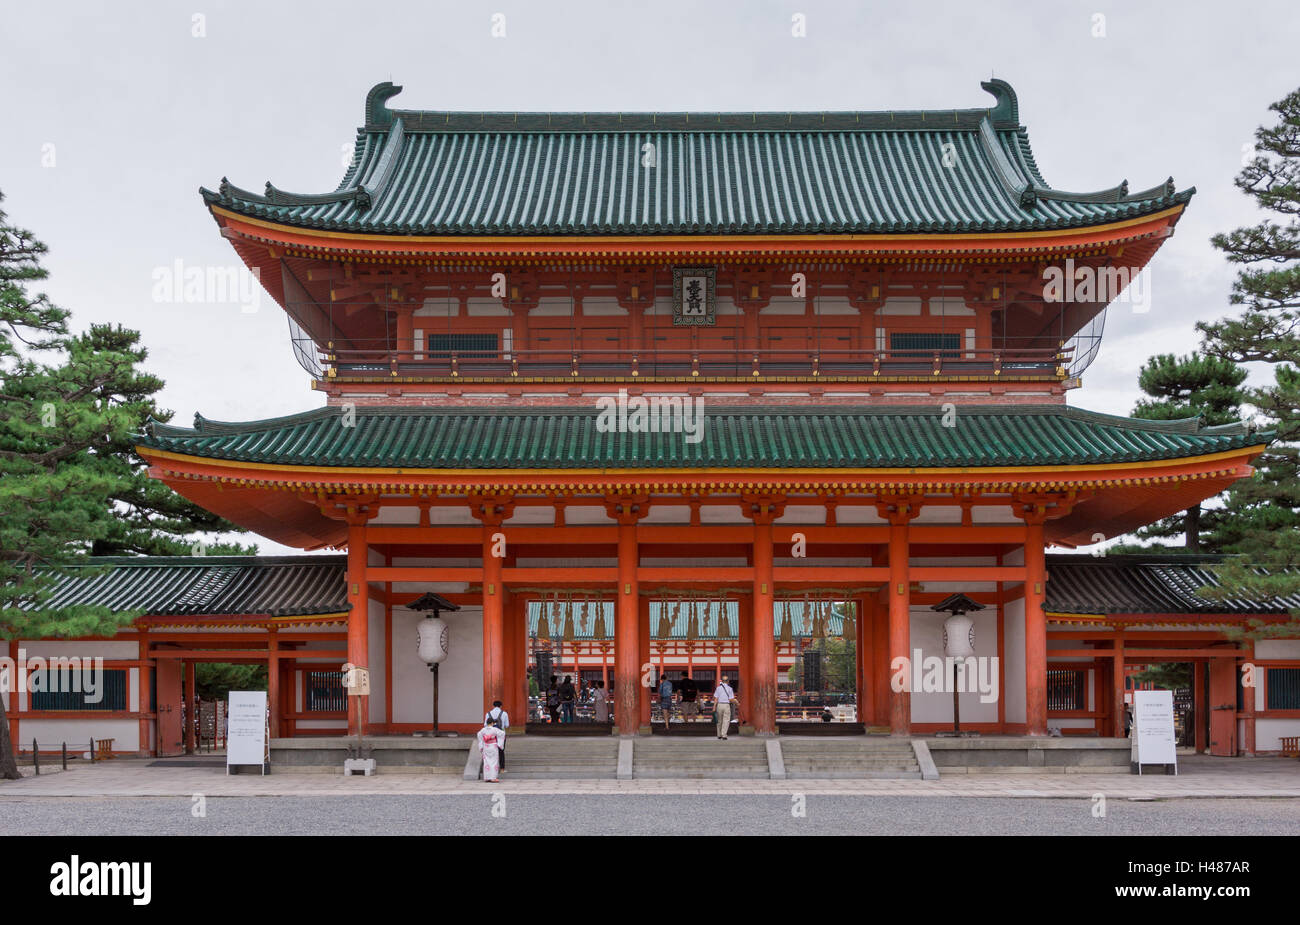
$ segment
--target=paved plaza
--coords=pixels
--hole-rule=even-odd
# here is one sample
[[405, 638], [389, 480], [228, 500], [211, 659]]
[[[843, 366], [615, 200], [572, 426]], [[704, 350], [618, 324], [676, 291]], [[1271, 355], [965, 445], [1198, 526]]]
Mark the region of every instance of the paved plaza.
[[194, 795], [168, 797], [0, 798], [0, 830], [12, 835], [447, 835], [470, 834], [501, 835], [952, 835], [1300, 835], [1300, 800], [1222, 799], [1155, 801], [1106, 800], [1105, 815], [1097, 815], [1092, 798], [1065, 799], [878, 795], [824, 793], [728, 791], [668, 794], [647, 789], [559, 794], [518, 791], [504, 784], [500, 789], [424, 794], [289, 795], [275, 798], [209, 796], [202, 804], [202, 816], [196, 816]]
[[463, 781], [459, 768], [417, 773], [382, 773], [369, 777], [317, 772], [276, 771], [265, 776], [245, 770], [229, 777], [219, 757], [124, 760], [75, 765], [65, 772], [47, 766], [38, 778], [25, 766], [22, 781], [0, 782], [0, 803], [15, 799], [58, 797], [129, 798], [204, 795], [210, 797], [315, 797], [380, 795], [479, 794], [490, 792], [548, 795], [581, 794], [631, 794], [862, 795], [916, 797], [1037, 798], [1091, 799], [1096, 793], [1117, 800], [1200, 798], [1283, 798], [1300, 800], [1300, 760], [1270, 757], [1225, 759], [1206, 756], [1183, 756], [1176, 776], [1162, 774], [1005, 772], [966, 774], [945, 769], [940, 780], [664, 780], [510, 780], [507, 771], [499, 784]]

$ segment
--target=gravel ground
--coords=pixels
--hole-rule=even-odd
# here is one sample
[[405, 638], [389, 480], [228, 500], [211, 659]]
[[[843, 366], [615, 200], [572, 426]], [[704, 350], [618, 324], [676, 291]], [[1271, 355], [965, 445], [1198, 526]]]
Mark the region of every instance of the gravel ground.
[[1005, 835], [1300, 835], [1300, 799], [1183, 799], [1167, 801], [1108, 800], [1105, 818], [1094, 817], [1091, 800], [807, 795], [802, 818], [794, 815], [799, 803], [789, 795], [558, 795], [484, 793], [473, 795], [361, 795], [350, 797], [210, 797], [206, 801], [204, 818], [195, 817], [192, 798], [7, 798], [0, 801], [0, 831], [7, 835], [334, 835], [346, 833], [388, 835], [479, 834], [504, 835], [710, 834]]

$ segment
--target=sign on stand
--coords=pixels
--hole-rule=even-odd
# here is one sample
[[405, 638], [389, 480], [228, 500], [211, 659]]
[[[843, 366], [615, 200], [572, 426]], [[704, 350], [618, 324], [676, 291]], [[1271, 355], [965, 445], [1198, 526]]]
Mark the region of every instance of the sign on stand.
[[1131, 768], [1140, 775], [1143, 765], [1163, 765], [1169, 774], [1169, 767], [1177, 775], [1176, 742], [1172, 691], [1133, 691], [1133, 717], [1131, 729]]
[[227, 761], [227, 774], [231, 773], [231, 767], [255, 765], [260, 767], [263, 774], [267, 772], [269, 765], [269, 735], [267, 709], [267, 693], [263, 691], [231, 691], [229, 695], [228, 716], [228, 733], [226, 739]]

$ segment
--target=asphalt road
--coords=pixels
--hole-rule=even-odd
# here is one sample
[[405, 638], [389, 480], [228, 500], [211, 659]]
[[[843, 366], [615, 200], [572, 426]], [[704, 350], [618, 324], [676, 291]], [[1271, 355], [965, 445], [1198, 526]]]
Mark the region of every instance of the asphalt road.
[[1104, 817], [1095, 816], [1093, 802], [1081, 799], [900, 797], [894, 796], [808, 796], [802, 805], [790, 795], [577, 795], [491, 794], [462, 795], [363, 795], [352, 797], [208, 797], [200, 817], [191, 798], [0, 798], [0, 831], [7, 835], [451, 835], [684, 835], [835, 835], [1300, 835], [1300, 799], [1185, 799], [1139, 802], [1112, 799], [1106, 802]]

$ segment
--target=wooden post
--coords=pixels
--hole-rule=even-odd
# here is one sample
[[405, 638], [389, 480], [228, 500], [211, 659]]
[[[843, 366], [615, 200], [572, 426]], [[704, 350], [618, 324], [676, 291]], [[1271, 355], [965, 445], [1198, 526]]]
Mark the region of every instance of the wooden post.
[[1112, 690], [1113, 710], [1111, 736], [1123, 739], [1125, 732], [1125, 704], [1124, 699], [1125, 691], [1124, 640], [1122, 631], [1117, 631], [1114, 636], [1112, 662]]
[[891, 694], [890, 679], [893, 673], [890, 668], [889, 647], [888, 599], [889, 587], [887, 586], [871, 598], [871, 619], [872, 655], [874, 668], [873, 705], [871, 724], [880, 727], [890, 726], [890, 700]]
[[629, 518], [618, 525], [618, 580], [615, 592], [615, 692], [614, 701], [615, 723], [620, 735], [635, 735], [640, 725], [641, 707], [640, 671], [641, 663], [639, 600], [636, 574], [638, 561], [635, 521]]
[[483, 699], [482, 710], [484, 714], [492, 708], [494, 700], [505, 700], [504, 593], [502, 585], [502, 558], [493, 554], [494, 538], [500, 523], [499, 518], [492, 518], [496, 523], [490, 523], [489, 518], [485, 518], [483, 528], [482, 560], [483, 564], [483, 601], [482, 622], [483, 644]]
[[776, 516], [775, 505], [767, 498], [757, 501], [758, 510], [753, 511], [754, 528], [753, 551], [754, 575], [753, 593], [751, 681], [748, 694], [740, 694], [742, 712], [747, 715], [756, 735], [776, 735], [776, 661], [773, 605], [775, 590], [774, 586], [772, 524]]
[[1194, 746], [1196, 753], [1203, 753], [1207, 748], [1207, 710], [1208, 700], [1205, 681], [1205, 662], [1196, 660], [1192, 663], [1193, 679], [1193, 716], [1195, 724], [1194, 735]]
[[197, 721], [197, 662], [190, 660], [185, 663], [185, 676], [186, 727], [184, 739], [186, 754], [194, 754], [197, 749], [196, 737]]
[[1044, 530], [1042, 521], [1034, 518], [1028, 523], [1024, 550], [1026, 573], [1024, 606], [1025, 612], [1026, 731], [1026, 735], [1047, 736], [1047, 665], [1046, 622], [1044, 606], [1046, 580]]
[[[910, 665], [910, 588], [909, 565], [909, 518], [899, 518], [891, 524], [889, 546], [890, 585], [888, 591], [888, 628], [890, 669], [892, 674], [895, 669], [895, 660], [902, 658]], [[895, 691], [891, 685], [889, 714], [891, 734], [902, 736], [910, 734], [910, 694], [908, 690]]]
[[[364, 519], [354, 519], [349, 522], [348, 532], [347, 569], [348, 594], [350, 603], [347, 634], [347, 661], [357, 667], [368, 668], [368, 618], [369, 596], [365, 573], [367, 565], [368, 549]], [[353, 696], [348, 698], [348, 729], [350, 734], [360, 736], [367, 720], [368, 706], [366, 697]]]
[[151, 740], [149, 733], [149, 716], [151, 712], [152, 678], [152, 662], [148, 657], [149, 653], [147, 631], [141, 626], [139, 633], [139, 655], [140, 665], [137, 673], [138, 679], [138, 741], [137, 756], [148, 757], [151, 751], [157, 751], [150, 748]]
[[279, 736], [279, 719], [281, 714], [280, 697], [279, 644], [275, 627], [268, 627], [268, 695], [269, 721], [269, 736], [274, 738]]

